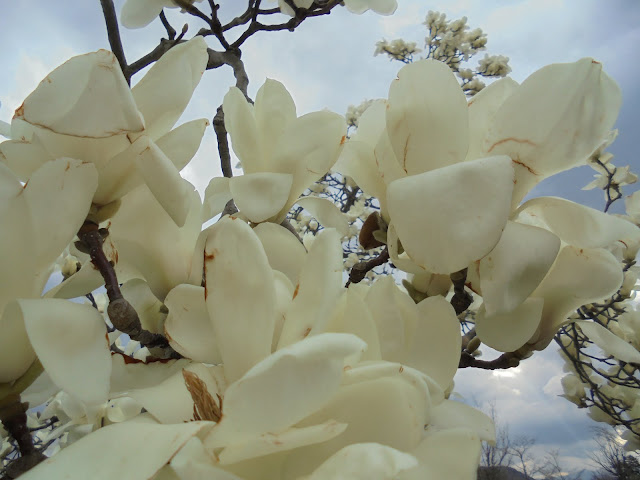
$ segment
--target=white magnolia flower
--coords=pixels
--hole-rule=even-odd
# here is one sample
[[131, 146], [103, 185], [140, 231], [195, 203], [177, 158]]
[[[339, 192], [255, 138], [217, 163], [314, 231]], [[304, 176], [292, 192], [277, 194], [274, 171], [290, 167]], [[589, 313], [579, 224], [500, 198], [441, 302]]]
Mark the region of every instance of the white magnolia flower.
[[202, 0], [127, 0], [123, 5], [120, 18], [123, 26], [132, 29], [145, 27], [155, 19], [161, 12], [163, 8], [177, 8], [187, 4], [193, 4], [194, 1], [201, 2]]
[[59, 157], [67, 157], [93, 163], [98, 171], [99, 182], [93, 200], [96, 209], [107, 206], [95, 219], [100, 222], [113, 213], [120, 198], [137, 186], [145, 183], [176, 224], [182, 226], [187, 215], [189, 188], [182, 182], [179, 172], [190, 160], [197, 149], [208, 122], [203, 119], [190, 122], [175, 129], [171, 129], [186, 107], [205, 69], [208, 57], [206, 43], [200, 36], [169, 50], [130, 91], [114, 55], [104, 50], [74, 57], [50, 73], [27, 98], [13, 117], [11, 140], [0, 144], [0, 159], [8, 165], [22, 181], [27, 181], [40, 165]]
[[205, 202], [209, 202], [209, 198], [226, 190], [232, 198], [243, 216], [256, 223], [267, 221], [281, 222], [290, 208], [307, 187], [322, 177], [335, 163], [345, 136], [346, 125], [343, 117], [329, 111], [319, 111], [297, 117], [295, 105], [289, 93], [281, 83], [268, 79], [258, 91], [254, 105], [250, 104], [238, 88], [232, 87], [226, 95], [223, 104], [226, 128], [230, 135], [233, 149], [242, 163], [244, 175], [228, 179], [214, 179], [205, 196]]
[[[344, 0], [344, 6], [351, 12], [357, 14], [361, 14], [369, 10], [371, 10], [381, 15], [390, 15], [394, 13], [397, 8], [397, 0]], [[283, 0], [278, 0], [278, 6], [282, 13], [293, 17], [295, 14], [294, 10]], [[308, 9], [313, 4], [313, 0], [294, 0], [293, 2], [297, 8]]]

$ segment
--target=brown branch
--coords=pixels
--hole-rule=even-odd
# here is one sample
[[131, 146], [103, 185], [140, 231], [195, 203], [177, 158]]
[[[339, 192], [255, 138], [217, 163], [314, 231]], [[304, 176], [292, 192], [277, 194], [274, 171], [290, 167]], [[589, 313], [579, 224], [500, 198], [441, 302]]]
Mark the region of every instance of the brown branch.
[[518, 352], [512, 352], [504, 353], [495, 359], [488, 361], [478, 359], [468, 352], [463, 350], [460, 357], [459, 368], [467, 368], [471, 367], [489, 370], [504, 369], [514, 368], [518, 366], [523, 357]]
[[111, 50], [117, 59], [123, 74], [128, 84], [130, 85], [130, 79], [129, 68], [127, 64], [125, 55], [120, 35], [116, 12], [114, 7], [113, 0], [100, 0], [106, 25], [108, 38]]
[[231, 178], [233, 175], [231, 164], [230, 152], [224, 120], [224, 114], [222, 104], [217, 108], [217, 112], [213, 119], [212, 125], [216, 135], [219, 155], [222, 172], [224, 177]]
[[454, 308], [456, 315], [459, 315], [465, 311], [466, 311], [473, 301], [473, 299], [471, 295], [465, 291], [465, 283], [467, 275], [467, 270], [466, 268], [460, 271], [452, 273], [450, 276], [454, 289], [454, 294], [450, 301], [451, 304]]
[[389, 259], [389, 254], [388, 247], [385, 247], [382, 251], [379, 256], [373, 258], [365, 262], [361, 262], [353, 266], [349, 274], [349, 278], [344, 287], [348, 288], [351, 283], [359, 283], [364, 279], [367, 273], [376, 267], [385, 264]]
[[166, 354], [173, 358], [180, 358], [179, 354], [170, 347], [167, 339], [162, 335], [143, 329], [137, 313], [133, 307], [122, 295], [115, 270], [113, 266], [106, 257], [102, 248], [104, 239], [109, 234], [107, 229], [99, 229], [97, 224], [87, 220], [80, 229], [78, 233], [80, 247], [89, 253], [92, 263], [100, 272], [105, 282], [105, 286], [109, 300], [107, 312], [114, 327], [120, 331], [129, 335], [131, 339], [140, 342], [143, 346], [152, 347], [159, 347], [166, 350]]
[[47, 457], [35, 447], [31, 433], [27, 425], [27, 417], [26, 412], [28, 408], [28, 403], [24, 402], [20, 402], [20, 398], [19, 394], [14, 394], [7, 398], [3, 399], [0, 408], [0, 420], [9, 434], [16, 440], [21, 456], [6, 467], [6, 471], [8, 478], [16, 478], [23, 473], [29, 470], [42, 461]]
[[174, 40], [176, 36], [176, 31], [170, 24], [167, 19], [165, 15], [164, 10], [162, 10], [159, 15], [161, 21], [167, 33], [169, 41], [170, 40]]

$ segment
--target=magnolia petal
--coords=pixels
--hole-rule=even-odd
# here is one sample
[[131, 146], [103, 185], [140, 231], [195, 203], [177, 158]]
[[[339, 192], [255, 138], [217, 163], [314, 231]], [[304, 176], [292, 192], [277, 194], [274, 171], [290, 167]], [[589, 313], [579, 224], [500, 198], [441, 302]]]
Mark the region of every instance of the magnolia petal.
[[351, 12], [357, 14], [361, 14], [369, 10], [369, 9], [381, 15], [392, 15], [397, 9], [397, 0], [345, 0], [344, 5]]
[[164, 324], [164, 332], [171, 346], [182, 355], [196, 362], [215, 364], [221, 364], [222, 360], [205, 302], [204, 287], [183, 284], [177, 286], [169, 292], [164, 302], [169, 311]]
[[471, 160], [483, 157], [484, 140], [487, 133], [486, 130], [496, 112], [505, 101], [518, 87], [518, 83], [509, 77], [505, 77], [497, 80], [484, 88], [470, 99], [468, 103], [469, 127], [469, 148], [467, 153], [466, 160]]
[[603, 249], [584, 249], [566, 245], [560, 252], [551, 270], [531, 296], [544, 299], [544, 306], [539, 331], [528, 341], [537, 349], [544, 349], [552, 339], [559, 327], [567, 321], [567, 315], [572, 311], [582, 305], [596, 301], [601, 301], [607, 297], [613, 295], [621, 286], [623, 279], [623, 272], [620, 264], [613, 254]]
[[410, 335], [416, 327], [418, 320], [418, 310], [413, 301], [396, 286], [392, 276], [382, 276], [375, 281], [367, 294], [365, 301], [371, 313], [376, 324], [382, 358], [387, 361], [405, 363], [410, 341]]
[[111, 362], [108, 343], [105, 338], [106, 328], [101, 314], [91, 306], [72, 303], [61, 299], [40, 299], [36, 300], [19, 300], [18, 304], [30, 342], [40, 361], [52, 380], [61, 388], [86, 404], [93, 405], [104, 403], [107, 399], [111, 369]]
[[586, 336], [606, 353], [613, 356], [617, 359], [629, 363], [640, 363], [640, 353], [635, 347], [613, 333], [606, 328], [592, 321], [587, 321], [583, 320], [575, 322]]
[[195, 36], [191, 40], [174, 46], [159, 59], [136, 85], [131, 89], [131, 93], [140, 112], [144, 118], [147, 133], [153, 140], [157, 139], [169, 131], [184, 111], [192, 96], [193, 92], [206, 68], [208, 60], [207, 44], [202, 36]]
[[[25, 480], [45, 478], [56, 478], [72, 480], [85, 480], [89, 478], [118, 478], [124, 480], [136, 480], [144, 478], [150, 478], [163, 467], [188, 440], [209, 428], [211, 424], [207, 422], [195, 422], [171, 425], [160, 425], [147, 422], [124, 422], [101, 428], [42, 462], [32, 469], [22, 475]], [[140, 455], [140, 446], [144, 446], [145, 455]], [[101, 455], [95, 454], [102, 451]]]
[[403, 246], [414, 262], [434, 273], [451, 273], [465, 268], [472, 262], [486, 255], [497, 243], [508, 218], [513, 185], [513, 171], [509, 157], [502, 156], [481, 159], [457, 164], [394, 181], [389, 186], [387, 194], [389, 212]]
[[476, 316], [476, 333], [482, 342], [493, 349], [504, 352], [512, 352], [523, 346], [534, 334], [540, 324], [544, 303], [543, 298], [528, 298], [511, 311], [487, 314], [484, 306], [479, 309]]
[[615, 123], [621, 103], [621, 95], [618, 84], [602, 71], [601, 64], [589, 58], [585, 58], [573, 63], [548, 65], [535, 72], [524, 81], [502, 105], [495, 114], [484, 143], [484, 150], [487, 154], [496, 155], [506, 154], [523, 167], [516, 170], [515, 205], [525, 196], [529, 188], [546, 177], [582, 164], [593, 151], [602, 144]]
[[[161, 383], [150, 387], [137, 389], [127, 392], [127, 396], [131, 397], [141, 404], [149, 413], [161, 423], [168, 424], [196, 421], [195, 414], [197, 412], [192, 395], [186, 385], [183, 371], [179, 371]], [[194, 374], [205, 385], [209, 395], [217, 402], [217, 395], [222, 396], [225, 387], [224, 374], [222, 366], [208, 367], [201, 364], [191, 364], [183, 369]]]
[[457, 428], [429, 433], [416, 448], [410, 451], [418, 460], [420, 466], [402, 473], [398, 476], [398, 480], [440, 480], [444, 479], [473, 480], [477, 479], [477, 471], [480, 460], [481, 448], [481, 442], [477, 434], [471, 430], [464, 428]]
[[296, 109], [294, 101], [289, 93], [281, 82], [267, 78], [265, 82], [260, 88], [257, 93], [254, 107], [255, 119], [265, 164], [269, 165], [271, 159], [277, 142], [289, 124], [296, 120]]
[[260, 223], [276, 215], [284, 206], [288, 198], [293, 180], [293, 175], [284, 173], [258, 172], [234, 177], [229, 180], [229, 186], [231, 194], [238, 209], [253, 223]]
[[6, 305], [0, 319], [0, 330], [2, 334], [0, 338], [0, 383], [6, 383], [14, 381], [25, 373], [36, 358], [36, 355], [29, 341], [21, 311], [17, 302], [11, 302]]
[[147, 363], [120, 354], [114, 353], [111, 357], [112, 368], [111, 381], [111, 389], [110, 396], [120, 395], [124, 392], [152, 387], [166, 380], [189, 365], [190, 361], [185, 359], [175, 360], [160, 360]]
[[284, 227], [270, 222], [266, 222], [258, 225], [254, 228], [254, 232], [260, 240], [262, 244], [272, 269], [277, 270], [285, 274], [294, 285], [297, 284], [299, 273], [306, 257], [306, 251], [303, 245], [294, 234]]
[[480, 284], [484, 301], [484, 305], [488, 315], [512, 311], [525, 300], [535, 289], [549, 271], [560, 249], [560, 238], [544, 229], [508, 221], [501, 237], [494, 249], [479, 261]]
[[378, 198], [386, 199], [386, 185], [381, 175], [375, 162], [374, 146], [369, 145], [364, 142], [352, 139], [346, 142], [338, 160], [333, 169], [343, 175], [351, 177], [360, 188], [369, 195]]
[[[242, 480], [241, 478], [216, 466], [217, 460], [212, 456], [212, 452], [208, 452], [198, 437], [192, 437], [180, 450], [173, 458], [170, 463], [166, 468], [171, 470], [176, 477], [170, 477], [171, 479], [188, 480]], [[154, 480], [161, 480], [157, 478]]]
[[278, 346], [280, 348], [303, 339], [309, 335], [323, 332], [331, 311], [341, 291], [342, 271], [342, 248], [339, 235], [334, 229], [325, 229], [316, 238], [307, 256], [299, 278], [291, 305], [287, 312]]
[[524, 221], [529, 217], [533, 217], [538, 222], [560, 237], [563, 242], [582, 248], [595, 248], [611, 246], [615, 242], [625, 243], [625, 240], [638, 241], [640, 237], [640, 228], [625, 219], [604, 213], [589, 207], [578, 204], [565, 199], [554, 197], [539, 197], [524, 203], [518, 210], [518, 218], [522, 215]]
[[346, 217], [334, 203], [326, 198], [306, 196], [297, 200], [296, 203], [310, 213], [320, 224], [326, 228], [335, 228], [341, 236], [346, 236], [349, 228], [349, 224]]
[[243, 460], [286, 451], [296, 448], [311, 445], [329, 440], [341, 434], [347, 428], [346, 424], [328, 421], [322, 424], [303, 428], [290, 428], [279, 434], [268, 433], [249, 439], [243, 443], [227, 446], [217, 455], [221, 465], [236, 463]]
[[274, 269], [273, 276], [276, 294], [276, 320], [274, 328], [271, 350], [275, 351], [280, 338], [285, 319], [285, 314], [291, 302], [295, 290], [293, 284], [285, 274]]
[[166, 0], [127, 0], [123, 6], [121, 12], [120, 19], [123, 26], [130, 29], [142, 28], [152, 22], [161, 12], [164, 7], [171, 5], [171, 2]]
[[191, 205], [190, 192], [194, 190], [192, 185], [181, 177], [178, 171], [169, 159], [154, 143], [150, 142], [148, 148], [142, 151], [135, 161], [138, 173], [142, 176], [146, 184], [156, 199], [169, 215], [178, 227], [184, 226]]
[[25, 100], [22, 105], [16, 112], [15, 117], [31, 124], [41, 126], [56, 133], [79, 137], [102, 138], [122, 133], [142, 131], [144, 125], [115, 55], [106, 49], [78, 56], [72, 58], [51, 72]]
[[162, 333], [165, 319], [167, 315], [162, 312], [163, 307], [163, 303], [157, 299], [145, 281], [136, 277], [124, 283], [121, 287], [122, 294], [137, 312], [143, 328], [154, 333]]
[[418, 322], [409, 340], [411, 344], [405, 364], [425, 373], [439, 384], [443, 390], [447, 390], [457, 370], [459, 362], [459, 353], [461, 349], [461, 338], [460, 323], [451, 304], [443, 296], [434, 296], [425, 299], [417, 305], [418, 315]]
[[480, 440], [495, 444], [496, 438], [495, 426], [493, 421], [488, 415], [477, 409], [463, 403], [451, 400], [445, 400], [433, 408], [432, 414], [430, 422], [430, 427], [440, 428], [444, 430], [455, 428], [466, 428], [475, 432], [478, 436]]
[[34, 172], [44, 164], [54, 159], [41, 145], [21, 140], [14, 141], [7, 141], [0, 143], [0, 161], [7, 165], [16, 176], [22, 181], [27, 181]]
[[346, 303], [341, 323], [335, 331], [345, 333], [350, 333], [356, 335], [367, 343], [367, 349], [362, 355], [360, 361], [378, 360], [382, 359], [379, 335], [377, 326], [364, 298], [360, 296], [356, 289], [349, 288], [345, 293], [346, 299]]
[[[338, 390], [342, 376], [345, 357], [363, 350], [366, 346], [363, 341], [353, 335], [333, 333], [327, 333], [314, 336], [295, 343], [276, 352], [254, 366], [241, 378], [226, 389], [224, 401], [224, 414], [221, 421], [206, 440], [205, 445], [209, 448], [235, 444], [257, 435], [268, 433], [279, 433], [321, 408]], [[323, 423], [329, 418], [312, 424]], [[260, 402], [256, 403], [255, 398], [260, 398]]]
[[232, 197], [229, 187], [229, 178], [223, 177], [216, 177], [211, 179], [205, 191], [203, 208], [202, 211], [202, 223], [204, 223], [222, 212], [229, 201]]
[[402, 271], [416, 275], [426, 274], [427, 270], [413, 262], [406, 252], [398, 253], [401, 246], [394, 223], [390, 223], [388, 226], [387, 235], [387, 243], [390, 259], [393, 264]]
[[183, 124], [156, 140], [156, 144], [162, 151], [172, 162], [177, 170], [180, 171], [189, 163], [196, 153], [199, 147], [206, 128], [209, 124], [208, 119], [198, 119]]
[[296, 450], [296, 454], [289, 457], [285, 465], [288, 478], [304, 474], [316, 468], [332, 455], [344, 447], [355, 443], [368, 442], [380, 443], [402, 451], [410, 451], [419, 443], [424, 433], [424, 427], [427, 422], [430, 405], [428, 393], [425, 394], [426, 385], [414, 385], [410, 378], [406, 378], [395, 368], [396, 375], [392, 376], [383, 375], [378, 378], [343, 386], [321, 410], [305, 419], [300, 426], [310, 425], [331, 419], [348, 424], [348, 428], [340, 435], [329, 441]]
[[[265, 165], [261, 148], [260, 139], [252, 105], [247, 100], [242, 92], [236, 87], [231, 87], [225, 96], [223, 102], [223, 106], [225, 127], [231, 138], [231, 142], [233, 150], [241, 162], [244, 173], [247, 174], [266, 171], [275, 171]], [[293, 173], [284, 171], [280, 173]]]
[[[190, 278], [195, 246], [200, 234], [201, 225], [200, 195], [189, 186], [188, 198], [189, 202], [188, 215], [183, 227], [179, 228], [160, 205], [146, 186], [142, 185], [123, 197], [121, 207], [111, 220], [110, 233], [109, 237], [115, 244], [118, 254], [117, 272], [120, 279], [120, 272], [128, 272], [132, 275], [144, 278], [154, 294], [159, 300], [163, 300], [169, 291], [177, 285], [184, 283]], [[198, 274], [197, 284], [201, 283], [201, 270]], [[144, 222], [140, 221], [140, 212], [144, 212]]]
[[428, 59], [414, 62], [403, 67], [398, 73], [398, 78], [391, 84], [386, 114], [388, 134], [397, 159], [406, 174], [414, 175], [458, 163], [464, 160], [468, 147], [468, 116], [466, 98], [450, 68], [444, 62]]
[[324, 480], [329, 478], [333, 480], [394, 480], [400, 472], [414, 467], [418, 465], [416, 458], [411, 455], [377, 443], [360, 443], [345, 447], [333, 455], [321, 465], [309, 476], [307, 480]]
[[253, 366], [271, 353], [271, 344], [275, 322], [275, 290], [272, 271], [261, 243], [251, 228], [241, 220], [230, 217], [223, 217], [215, 226], [206, 242], [205, 255], [205, 298], [209, 314], [225, 368], [225, 374], [230, 383], [239, 378]]
[[332, 112], [320, 111], [303, 115], [290, 124], [283, 133], [274, 151], [271, 164], [268, 169], [275, 172], [294, 174], [294, 179], [290, 195], [286, 205], [291, 206], [307, 187], [328, 172], [337, 160], [340, 148], [345, 139], [346, 127], [344, 117]]

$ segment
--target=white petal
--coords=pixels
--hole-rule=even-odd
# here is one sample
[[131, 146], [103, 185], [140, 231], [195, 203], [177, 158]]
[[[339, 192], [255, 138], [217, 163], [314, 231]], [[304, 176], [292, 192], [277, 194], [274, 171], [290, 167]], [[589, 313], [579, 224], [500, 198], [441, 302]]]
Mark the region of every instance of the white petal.
[[205, 70], [208, 60], [207, 44], [202, 36], [196, 36], [190, 40], [173, 47], [158, 60], [145, 75], [131, 90], [135, 102], [145, 121], [147, 134], [154, 140], [159, 138], [170, 130], [183, 112], [190, 100], [194, 90]]
[[333, 202], [325, 198], [307, 196], [297, 200], [296, 203], [310, 213], [320, 224], [326, 228], [335, 228], [341, 236], [347, 236], [349, 225], [347, 218]]
[[[216, 466], [218, 462], [212, 455], [213, 452], [208, 452], [198, 437], [192, 437], [178, 453], [173, 458], [170, 463], [166, 468], [172, 471], [172, 474], [178, 477], [170, 476], [171, 480], [242, 480], [241, 478], [231, 473], [227, 472]], [[162, 480], [159, 478], [154, 476], [154, 480]]]
[[193, 191], [193, 186], [182, 178], [170, 159], [151, 141], [148, 148], [142, 151], [135, 161], [137, 170], [156, 199], [169, 215], [179, 228], [184, 226], [191, 204], [191, 196], [189, 192]]
[[451, 69], [443, 62], [429, 59], [415, 62], [405, 66], [398, 72], [398, 78], [391, 84], [386, 115], [387, 121], [387, 130], [397, 159], [406, 174], [413, 175], [450, 165], [463, 161], [468, 150], [468, 116], [466, 99]]
[[196, 153], [199, 147], [206, 128], [209, 124], [208, 119], [198, 119], [183, 124], [156, 140], [155, 143], [172, 162], [179, 172], [189, 163]]
[[216, 177], [211, 179], [205, 191], [204, 202], [202, 213], [202, 223], [204, 223], [222, 212], [227, 203], [232, 197], [229, 187], [229, 179], [225, 177]]
[[121, 287], [122, 294], [137, 312], [143, 328], [154, 333], [163, 333], [163, 325], [167, 314], [162, 312], [163, 303], [159, 301], [152, 292], [146, 282], [138, 278], [134, 278], [124, 283]]
[[0, 364], [0, 383], [6, 383], [14, 381], [25, 373], [29, 368], [35, 359], [36, 355], [29, 340], [25, 327], [23, 318], [17, 302], [10, 302], [2, 309], [4, 310], [0, 319], [0, 331], [3, 333], [0, 336], [0, 358], [2, 361]]
[[394, 181], [388, 188], [388, 202], [389, 212], [404, 248], [414, 262], [432, 272], [445, 274], [461, 270], [490, 251], [498, 241], [508, 218], [513, 185], [513, 171], [509, 158], [504, 156], [487, 158], [461, 163]]
[[100, 138], [109, 137], [122, 133], [141, 131], [144, 127], [137, 108], [114, 54], [106, 50], [99, 51], [74, 57], [50, 73], [26, 99], [21, 107], [16, 110], [15, 117], [31, 124], [41, 126], [56, 133], [80, 137]]
[[111, 383], [111, 396], [118, 395], [131, 390], [152, 387], [166, 380], [189, 365], [190, 361], [185, 359], [175, 360], [166, 360], [147, 363], [127, 357], [121, 354], [113, 354], [111, 357], [112, 368]]
[[141, 28], [152, 22], [160, 13], [163, 7], [167, 6], [168, 1], [162, 0], [127, 0], [122, 8], [120, 18], [123, 26], [130, 29]]
[[165, 333], [172, 347], [181, 354], [197, 362], [216, 364], [223, 363], [206, 306], [203, 287], [184, 284], [177, 286], [169, 292], [164, 302], [169, 311], [164, 326]]
[[543, 298], [528, 298], [511, 311], [490, 314], [486, 313], [484, 306], [479, 309], [476, 316], [476, 333], [482, 342], [493, 349], [504, 352], [512, 352], [523, 346], [534, 334], [540, 324], [544, 303]]
[[228, 181], [231, 194], [237, 207], [251, 222], [260, 223], [276, 215], [284, 206], [289, 196], [293, 180], [293, 175], [280, 173], [260, 172], [233, 177]]
[[30, 142], [19, 140], [14, 141], [7, 141], [0, 143], [0, 161], [6, 164], [21, 181], [25, 181], [41, 166], [54, 158], [38, 143]]
[[535, 289], [549, 271], [560, 249], [560, 238], [544, 229], [508, 221], [500, 240], [494, 249], [480, 260], [479, 267], [480, 283], [486, 311], [489, 315], [511, 311], [523, 302]]
[[314, 336], [295, 343], [274, 353], [256, 365], [236, 382], [229, 386], [225, 393], [223, 418], [207, 439], [205, 443], [208, 448], [233, 444], [258, 434], [281, 432], [319, 409], [334, 396], [340, 385], [345, 357], [365, 348], [364, 342], [353, 335], [330, 333]]
[[328, 478], [335, 480], [393, 480], [401, 472], [419, 465], [417, 460], [411, 455], [377, 443], [360, 443], [345, 447], [333, 455], [321, 465], [309, 476], [307, 480], [324, 480]]
[[518, 209], [518, 215], [523, 217], [523, 221], [527, 221], [527, 217], [533, 217], [538, 222], [560, 237], [562, 241], [575, 246], [585, 248], [595, 248], [611, 246], [616, 241], [624, 243], [625, 240], [637, 241], [640, 237], [640, 228], [626, 220], [558, 197], [540, 197], [528, 201]]
[[477, 479], [477, 471], [480, 460], [481, 448], [481, 442], [476, 433], [468, 429], [459, 428], [431, 433], [411, 453], [419, 460], [419, 466], [406, 472], [401, 473], [398, 477], [399, 480], [440, 480], [444, 479], [473, 480]]
[[101, 314], [95, 309], [87, 305], [81, 305], [58, 299], [44, 299], [40, 300], [18, 300], [19, 306], [31, 344], [43, 366], [54, 382], [64, 390], [86, 404], [94, 405], [106, 402], [109, 389], [109, 381], [111, 373], [111, 362], [108, 344], [106, 340], [106, 326]]
[[294, 297], [290, 307], [286, 314], [286, 318], [278, 346], [280, 348], [302, 339], [311, 334], [323, 332], [332, 308], [340, 293], [342, 286], [342, 248], [337, 232], [332, 229], [325, 229], [316, 238], [307, 256], [294, 293]]
[[300, 241], [288, 230], [284, 227], [273, 223], [265, 222], [255, 227], [254, 231], [260, 240], [263, 246], [271, 267], [285, 274], [294, 285], [298, 283], [298, 277], [306, 256], [306, 250]]
[[530, 187], [546, 177], [584, 163], [586, 159], [604, 140], [614, 125], [621, 103], [620, 89], [612, 79], [602, 71], [602, 65], [588, 57], [573, 63], [549, 65], [535, 72], [523, 82], [496, 112], [484, 144], [484, 151], [492, 155], [506, 154], [522, 167], [516, 170], [517, 183], [514, 192], [514, 204], [519, 203]]
[[433, 408], [430, 426], [443, 429], [460, 428], [467, 428], [475, 432], [481, 440], [495, 445], [496, 435], [494, 422], [488, 415], [477, 409], [463, 403], [451, 400], [445, 400]]
[[640, 352], [632, 345], [628, 343], [604, 327], [592, 321], [577, 321], [575, 322], [586, 336], [608, 354], [613, 356], [617, 359], [629, 363], [640, 363]]
[[250, 227], [241, 220], [226, 216], [216, 224], [206, 243], [205, 256], [205, 299], [224, 365], [227, 378], [232, 382], [240, 377], [253, 366], [271, 353], [271, 345], [275, 322], [275, 290], [272, 271], [261, 243]]
[[[223, 102], [223, 109], [224, 113], [225, 127], [229, 134], [233, 150], [242, 164], [242, 167], [245, 174], [267, 171], [274, 171], [270, 168], [267, 168], [264, 161], [261, 147], [259, 134], [252, 106], [237, 87], [231, 87], [225, 96]], [[280, 172], [283, 173], [292, 173], [290, 172]]]
[[277, 142], [289, 124], [296, 120], [296, 109], [295, 104], [291, 96], [282, 83], [268, 78], [262, 86], [261, 86], [256, 95], [254, 110], [255, 114], [255, 119], [263, 155], [265, 159], [265, 164], [269, 165], [271, 159]]
[[[105, 478], [118, 478], [124, 480], [137, 480], [143, 478], [150, 478], [167, 463], [178, 450], [191, 438], [208, 428], [210, 424], [205, 422], [196, 422], [172, 425], [163, 425], [136, 422], [132, 423], [125, 422], [104, 427], [76, 442], [22, 475], [24, 479], [58, 478], [72, 480], [84, 480], [98, 476]], [[140, 454], [140, 446], [144, 446], [144, 455]]]
[[469, 148], [466, 159], [471, 160], [484, 156], [483, 145], [487, 130], [491, 120], [498, 109], [504, 102], [516, 89], [519, 84], [512, 79], [507, 77], [496, 81], [484, 88], [470, 99], [468, 103], [469, 125]]
[[434, 296], [426, 299], [418, 304], [418, 322], [410, 337], [411, 346], [408, 353], [406, 364], [425, 373], [439, 384], [443, 390], [447, 390], [459, 365], [459, 354], [461, 347], [461, 338], [460, 323], [451, 304], [441, 296]]

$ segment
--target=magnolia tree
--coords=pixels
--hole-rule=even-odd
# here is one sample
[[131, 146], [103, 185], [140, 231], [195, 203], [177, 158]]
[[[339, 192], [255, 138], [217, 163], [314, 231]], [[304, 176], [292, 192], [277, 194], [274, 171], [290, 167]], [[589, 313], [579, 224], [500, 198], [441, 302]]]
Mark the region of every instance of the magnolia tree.
[[[101, 0], [111, 49], [76, 56], [51, 72], [17, 109], [0, 148], [1, 275], [0, 308], [0, 418], [3, 424], [3, 450], [19, 447], [4, 476], [28, 478], [281, 479], [474, 479], [483, 441], [495, 441], [492, 419], [474, 408], [449, 399], [458, 367], [509, 368], [549, 345], [560, 328], [571, 328], [625, 365], [640, 365], [636, 339], [612, 332], [607, 322], [572, 317], [578, 307], [589, 309], [630, 286], [624, 272], [640, 245], [640, 230], [633, 222], [557, 198], [522, 199], [542, 179], [585, 163], [608, 142], [621, 102], [619, 88], [594, 59], [546, 66], [519, 85], [509, 78], [499, 79], [468, 101], [450, 65], [431, 58], [413, 62], [400, 69], [386, 99], [373, 102], [361, 117], [357, 131], [348, 139], [345, 118], [328, 110], [297, 116], [295, 103], [283, 84], [268, 79], [252, 100], [247, 93], [248, 76], [240, 59], [243, 43], [253, 34], [288, 29], [338, 8], [392, 14], [396, 0], [280, 0], [277, 6], [249, 0], [245, 13], [226, 21], [220, 4], [165, 0], [127, 0], [118, 20], [111, 0]], [[231, 66], [236, 80], [212, 120], [224, 177], [211, 179], [203, 199], [178, 173], [194, 156], [209, 122], [202, 118], [175, 127], [204, 71]], [[350, 233], [345, 215], [326, 198], [301, 194], [332, 169], [373, 198], [377, 212], [358, 234], [364, 249], [376, 242], [383, 251], [364, 265], [355, 264], [345, 285], [342, 242]], [[120, 40], [119, 25], [140, 29], [158, 17], [168, 35], [148, 54], [130, 64]], [[195, 36], [175, 32], [162, 9], [178, 6], [201, 27]], [[312, 215], [316, 234], [301, 240], [286, 217], [300, 207]], [[393, 275], [380, 274], [370, 283], [359, 282], [373, 266], [388, 263], [409, 275], [402, 289]], [[504, 353], [492, 361], [474, 355], [480, 342]], [[57, 264], [65, 280], [42, 295], [43, 288]], [[232, 177], [230, 149], [241, 163], [243, 175]], [[131, 81], [138, 70], [154, 64], [142, 78]], [[46, 404], [37, 414], [27, 408]], [[475, 326], [462, 332], [461, 321]]]

